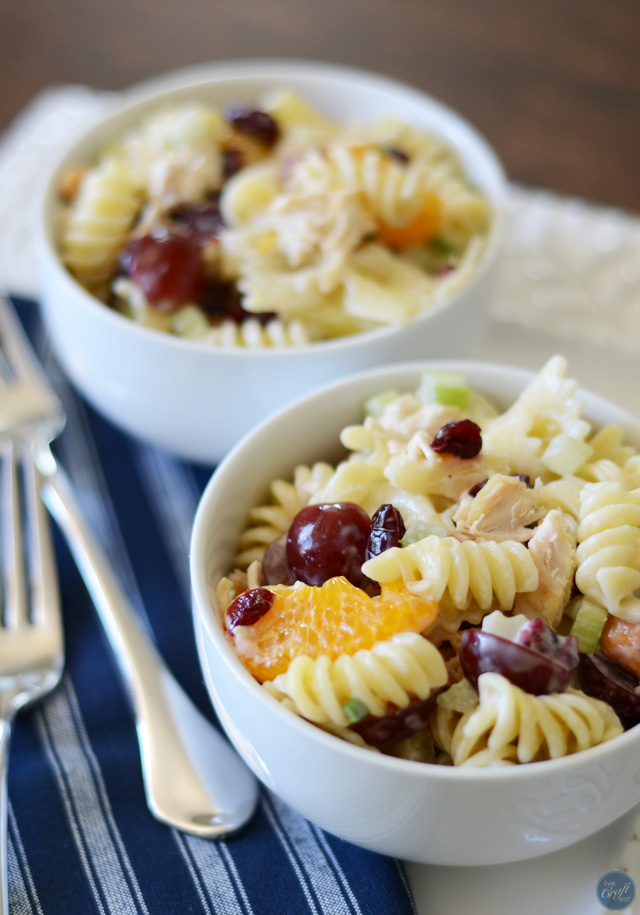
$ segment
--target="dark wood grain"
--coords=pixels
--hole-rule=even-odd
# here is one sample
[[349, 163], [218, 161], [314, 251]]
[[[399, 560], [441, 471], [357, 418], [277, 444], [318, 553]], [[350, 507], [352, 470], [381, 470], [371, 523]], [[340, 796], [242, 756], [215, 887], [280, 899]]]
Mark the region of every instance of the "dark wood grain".
[[512, 180], [640, 212], [640, 2], [634, 0], [417, 0], [155, 0], [0, 0], [0, 130], [4, 129], [24, 105], [48, 84], [77, 82], [115, 91], [160, 72], [195, 63], [238, 57], [289, 57], [333, 61], [372, 69], [416, 85], [457, 109], [483, 132], [498, 151]]

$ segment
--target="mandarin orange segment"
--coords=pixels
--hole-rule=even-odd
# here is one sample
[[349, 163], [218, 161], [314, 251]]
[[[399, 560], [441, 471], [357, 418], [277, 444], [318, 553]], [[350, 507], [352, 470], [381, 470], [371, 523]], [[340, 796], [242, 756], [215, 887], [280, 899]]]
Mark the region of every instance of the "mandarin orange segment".
[[307, 585], [291, 588], [276, 585], [269, 588], [275, 595], [271, 609], [253, 626], [237, 626], [231, 637], [238, 654], [254, 677], [262, 682], [285, 672], [294, 658], [304, 654], [314, 659], [325, 654], [333, 660], [342, 654], [352, 655], [360, 649], [370, 649], [374, 644], [402, 631], [422, 631], [436, 618], [438, 603], [414, 595], [405, 588], [402, 581], [383, 584], [381, 595], [373, 598], [343, 577], [334, 577], [320, 586]]
[[401, 250], [426, 243], [438, 233], [441, 223], [441, 205], [439, 199], [432, 193], [425, 193], [423, 197], [423, 205], [413, 219], [407, 225], [395, 227], [381, 220], [378, 221], [379, 236], [382, 242], [392, 248]]

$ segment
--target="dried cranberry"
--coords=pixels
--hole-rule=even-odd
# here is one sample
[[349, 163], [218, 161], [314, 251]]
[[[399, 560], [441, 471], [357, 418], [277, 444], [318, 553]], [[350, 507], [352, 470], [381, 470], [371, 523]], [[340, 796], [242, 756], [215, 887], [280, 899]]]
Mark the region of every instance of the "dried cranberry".
[[477, 483], [468, 490], [468, 495], [475, 497], [484, 487], [488, 481], [488, 478], [485, 478]]
[[268, 113], [255, 108], [239, 106], [230, 106], [225, 112], [226, 119], [238, 130], [246, 134], [266, 146], [273, 146], [280, 136], [280, 130], [278, 124]]
[[243, 151], [235, 148], [229, 148], [222, 151], [222, 178], [224, 183], [240, 170], [244, 164], [244, 156]]
[[385, 154], [391, 158], [402, 164], [407, 164], [410, 160], [409, 155], [402, 150], [396, 147], [388, 147], [384, 149]]
[[275, 598], [274, 593], [266, 588], [256, 588], [245, 592], [237, 597], [229, 606], [226, 611], [227, 629], [231, 632], [237, 626], [253, 626], [270, 610]]
[[189, 302], [197, 302], [202, 294], [204, 283], [204, 270], [198, 245], [191, 239], [177, 235], [168, 234], [160, 236], [147, 235], [129, 242], [120, 254], [119, 265], [122, 273], [130, 277], [142, 289], [149, 304], [159, 310], [169, 310]]
[[172, 210], [170, 214], [171, 220], [179, 226], [182, 236], [197, 241], [204, 241], [218, 236], [224, 224], [220, 210], [218, 198], [203, 204], [182, 204]]
[[372, 516], [371, 529], [367, 546], [367, 558], [373, 557], [390, 548], [399, 546], [401, 540], [405, 533], [406, 529], [401, 513], [391, 504], [382, 504]]
[[479, 426], [471, 420], [466, 419], [445, 424], [436, 435], [429, 446], [438, 453], [445, 453], [468, 459], [476, 457], [480, 452], [482, 445], [481, 431]]
[[228, 320], [238, 324], [250, 318], [256, 320], [263, 325], [276, 317], [275, 313], [254, 313], [246, 311], [242, 306], [242, 297], [234, 283], [212, 279], [206, 283], [199, 301], [200, 306], [209, 318], [212, 324], [216, 325]]
[[433, 690], [426, 699], [413, 701], [409, 706], [403, 709], [397, 709], [382, 717], [368, 716], [360, 721], [351, 725], [350, 728], [355, 731], [371, 746], [383, 746], [409, 738], [419, 731], [426, 727], [436, 704], [437, 696], [441, 690]]
[[449, 263], [441, 265], [435, 272], [436, 277], [443, 277], [449, 275], [454, 272], [455, 268], [454, 264]]

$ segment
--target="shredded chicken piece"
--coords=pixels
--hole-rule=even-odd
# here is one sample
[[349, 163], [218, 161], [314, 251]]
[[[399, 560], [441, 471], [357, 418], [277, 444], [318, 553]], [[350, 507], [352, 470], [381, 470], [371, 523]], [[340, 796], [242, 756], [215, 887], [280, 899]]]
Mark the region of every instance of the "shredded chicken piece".
[[564, 523], [562, 512], [551, 510], [534, 532], [528, 544], [529, 551], [539, 571], [539, 584], [536, 591], [517, 594], [514, 606], [514, 614], [523, 614], [529, 618], [541, 616], [553, 627], [558, 623], [570, 596], [577, 562], [576, 557], [576, 539], [572, 528]]
[[544, 516], [546, 509], [539, 504], [534, 491], [517, 477], [500, 474], [494, 474], [475, 496], [464, 499], [453, 517], [456, 527], [454, 535], [459, 539], [490, 539], [496, 541], [515, 540], [521, 542], [527, 542], [535, 532], [528, 527]]

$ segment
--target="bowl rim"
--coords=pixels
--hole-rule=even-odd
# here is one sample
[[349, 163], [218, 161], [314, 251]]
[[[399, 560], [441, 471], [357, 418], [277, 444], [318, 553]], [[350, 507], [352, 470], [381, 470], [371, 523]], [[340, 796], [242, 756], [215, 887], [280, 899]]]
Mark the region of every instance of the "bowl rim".
[[[482, 133], [461, 114], [428, 93], [408, 83], [368, 70], [346, 65], [292, 58], [255, 57], [202, 63], [166, 72], [137, 83], [122, 91], [117, 102], [62, 149], [43, 172], [35, 196], [32, 217], [34, 244], [40, 263], [53, 273], [66, 292], [75, 295], [77, 304], [101, 320], [140, 335], [149, 342], [190, 353], [232, 354], [242, 359], [254, 358], [258, 353], [267, 360], [317, 352], [330, 357], [332, 353], [362, 344], [391, 341], [413, 326], [427, 323], [451, 306], [471, 288], [482, 281], [497, 259], [504, 234], [506, 219], [507, 178], [503, 165], [496, 152]], [[55, 219], [50, 217], [55, 204], [55, 183], [61, 170], [78, 158], [78, 149], [89, 144], [113, 122], [117, 123], [137, 108], [145, 109], [161, 99], [164, 94], [237, 79], [278, 79], [285, 83], [288, 74], [298, 79], [313, 79], [339, 83], [345, 81], [401, 93], [417, 104], [425, 105], [453, 124], [473, 145], [484, 164], [492, 174], [495, 190], [492, 198], [493, 220], [487, 239], [471, 281], [463, 284], [408, 323], [384, 326], [343, 337], [314, 342], [294, 347], [274, 346], [257, 350], [247, 347], [224, 348], [214, 347], [204, 341], [184, 339], [137, 323], [110, 309], [92, 295], [64, 268], [55, 244]]]
[[[204, 573], [206, 562], [207, 529], [209, 525], [208, 506], [215, 492], [233, 472], [239, 454], [255, 445], [271, 426], [285, 421], [288, 414], [334, 397], [341, 389], [373, 384], [400, 373], [407, 376], [427, 370], [483, 375], [496, 381], [507, 378], [520, 389], [538, 373], [518, 366], [473, 360], [434, 359], [391, 364], [350, 375], [324, 385], [284, 406], [267, 417], [240, 440], [213, 471], [199, 500], [192, 528], [189, 556], [193, 623], [197, 632], [212, 643], [219, 658], [247, 690], [252, 703], [258, 703], [281, 720], [284, 726], [293, 731], [301, 728], [301, 736], [333, 752], [361, 760], [368, 759], [371, 765], [388, 771], [409, 774], [413, 777], [465, 783], [479, 778], [483, 780], [560, 777], [567, 771], [594, 763], [640, 741], [640, 724], [606, 742], [562, 757], [519, 765], [481, 768], [448, 766], [424, 763], [385, 755], [339, 738], [284, 707], [255, 680], [235, 653], [221, 626]], [[640, 420], [608, 399], [579, 385], [575, 395], [586, 401], [584, 415], [587, 419], [592, 411], [612, 412], [629, 437], [636, 439], [640, 448]], [[202, 667], [208, 666], [206, 659], [200, 656]], [[199, 646], [199, 656], [207, 651]]]

